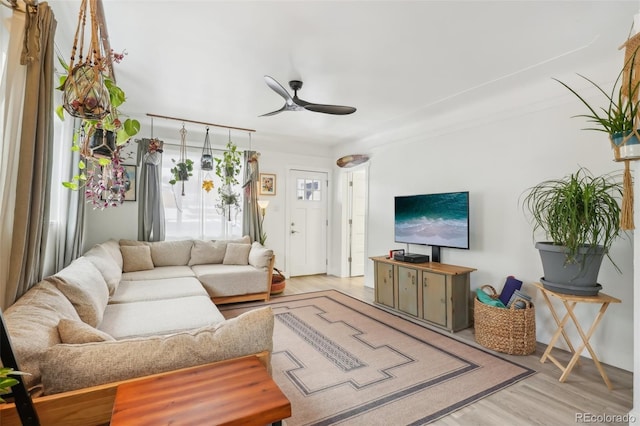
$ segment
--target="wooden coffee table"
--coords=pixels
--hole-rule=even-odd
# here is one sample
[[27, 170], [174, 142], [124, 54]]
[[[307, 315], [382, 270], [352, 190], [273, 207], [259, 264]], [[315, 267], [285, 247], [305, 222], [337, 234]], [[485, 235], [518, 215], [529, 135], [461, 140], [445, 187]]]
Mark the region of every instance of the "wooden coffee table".
[[291, 416], [291, 404], [274, 382], [264, 366], [257, 357], [247, 357], [177, 371], [129, 382], [118, 386], [116, 394], [110, 426], [154, 425], [263, 425], [271, 423], [281, 424], [281, 420]]

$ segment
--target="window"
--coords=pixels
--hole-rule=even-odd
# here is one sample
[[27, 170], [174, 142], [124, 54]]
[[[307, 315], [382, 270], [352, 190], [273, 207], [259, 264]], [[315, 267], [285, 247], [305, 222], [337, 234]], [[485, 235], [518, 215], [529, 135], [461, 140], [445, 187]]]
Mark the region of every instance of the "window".
[[[240, 209], [232, 209], [230, 221], [226, 219], [221, 210], [216, 206], [220, 204], [218, 192], [222, 180], [215, 174], [215, 160], [214, 170], [204, 171], [200, 170], [201, 147], [187, 147], [187, 157], [193, 161], [193, 174], [188, 181], [179, 181], [172, 185], [168, 183], [172, 178], [171, 168], [176, 164], [171, 159], [179, 160], [180, 156], [180, 146], [164, 144], [162, 176], [163, 199], [165, 214], [165, 239], [172, 240], [193, 238], [202, 239], [232, 239], [242, 237], [242, 213]], [[215, 187], [208, 192], [202, 187], [205, 180], [212, 180]], [[239, 205], [242, 206], [243, 190], [239, 184], [233, 191], [240, 195]], [[214, 158], [219, 157], [221, 153], [214, 151]]]
[[322, 201], [321, 186], [321, 181], [313, 179], [297, 179], [297, 200], [316, 201]]

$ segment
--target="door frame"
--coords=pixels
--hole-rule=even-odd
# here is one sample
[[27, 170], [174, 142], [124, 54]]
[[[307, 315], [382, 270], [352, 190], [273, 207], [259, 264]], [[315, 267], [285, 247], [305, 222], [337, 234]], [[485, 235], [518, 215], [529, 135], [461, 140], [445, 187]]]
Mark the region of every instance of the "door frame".
[[366, 262], [368, 242], [368, 227], [369, 205], [369, 187], [370, 165], [368, 161], [367, 163], [348, 169], [340, 169], [340, 182], [342, 195], [341, 226], [340, 238], [341, 246], [341, 252], [339, 268], [340, 268], [340, 277], [350, 277], [350, 266], [348, 260], [350, 253], [350, 233], [351, 229], [349, 225], [349, 219], [351, 208], [351, 197], [348, 179], [349, 173], [361, 170], [364, 170], [365, 176], [365, 186], [364, 190], [365, 202], [364, 225], [365, 268], [365, 276], [366, 274]]
[[331, 230], [333, 228], [332, 223], [333, 202], [332, 177], [332, 170], [325, 168], [319, 167], [299, 166], [293, 165], [286, 167], [285, 192], [285, 231], [286, 235], [285, 240], [285, 262], [284, 260], [285, 269], [284, 274], [286, 278], [290, 278], [291, 246], [289, 227], [291, 222], [293, 201], [293, 193], [292, 188], [296, 188], [296, 183], [292, 182], [291, 171], [297, 171], [323, 173], [327, 173], [327, 186], [326, 190], [327, 214], [326, 240], [325, 257], [327, 260], [326, 270], [328, 275], [332, 261], [329, 257], [330, 249], [332, 245]]

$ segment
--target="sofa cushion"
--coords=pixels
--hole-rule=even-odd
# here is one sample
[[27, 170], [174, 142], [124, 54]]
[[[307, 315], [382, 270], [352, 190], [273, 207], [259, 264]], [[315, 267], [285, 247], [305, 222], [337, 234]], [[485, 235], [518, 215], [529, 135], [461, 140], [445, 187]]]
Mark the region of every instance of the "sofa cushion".
[[81, 320], [94, 327], [101, 322], [104, 310], [108, 302], [109, 292], [107, 285], [102, 275], [92, 262], [84, 257], [80, 257], [74, 261], [69, 265], [54, 275], [45, 279], [54, 284], [69, 300], [73, 304]]
[[121, 246], [121, 250], [123, 258], [123, 272], [132, 272], [150, 270], [154, 268], [154, 264], [151, 257], [151, 250], [149, 246], [145, 245], [138, 245], [136, 246]]
[[273, 256], [273, 249], [268, 249], [258, 242], [257, 241], [252, 244], [248, 257], [248, 263], [253, 266], [257, 268], [264, 268], [268, 267], [270, 263]]
[[150, 270], [122, 273], [122, 281], [132, 281], [154, 279], [156, 279], [186, 277], [195, 277], [195, 274], [189, 266], [167, 266], [163, 267], [156, 267]]
[[249, 265], [195, 265], [192, 268], [210, 297], [221, 297], [267, 292], [271, 283], [267, 283], [268, 277], [268, 272], [265, 268], [259, 269]]
[[78, 321], [62, 318], [58, 324], [58, 330], [62, 343], [77, 344], [106, 341], [114, 341], [113, 337], [81, 321]]
[[178, 278], [172, 278], [132, 281], [123, 281], [116, 292], [110, 299], [109, 303], [125, 303], [150, 300], [169, 299], [191, 296], [209, 296], [197, 278], [193, 277], [180, 277]]
[[114, 239], [111, 239], [103, 243], [97, 244], [105, 249], [116, 263], [121, 271], [123, 267], [123, 262], [122, 255], [120, 249], [120, 245], [118, 241]]
[[215, 324], [222, 322], [224, 318], [217, 308], [207, 296], [190, 296], [181, 298], [112, 304], [107, 306], [104, 313], [104, 319], [98, 328], [118, 340], [133, 337], [160, 335], [166, 335], [178, 332]]
[[252, 245], [248, 244], [228, 243], [226, 249], [225, 255], [222, 263], [225, 265], [248, 265], [248, 261], [249, 253]]
[[41, 281], [30, 289], [8, 308], [3, 313], [8, 335], [11, 339], [13, 350], [21, 370], [31, 374], [22, 377], [28, 389], [40, 383], [41, 361], [45, 353], [51, 346], [61, 343], [58, 327], [59, 320], [63, 318], [80, 321], [77, 311], [71, 303], [53, 283], [46, 281]]
[[190, 259], [193, 242], [192, 240], [182, 240], [178, 241], [166, 241], [150, 242], [151, 254], [154, 266], [176, 266], [187, 265]]
[[183, 332], [166, 337], [154, 337], [78, 345], [59, 344], [50, 348], [44, 357], [42, 378], [46, 394], [53, 394], [131, 378], [169, 371], [272, 350], [274, 321], [271, 307], [267, 307], [247, 312], [219, 324], [188, 332]]
[[95, 246], [85, 253], [84, 257], [91, 261], [101, 273], [106, 282], [110, 294], [113, 294], [117, 288], [122, 276], [122, 266], [119, 266], [104, 246], [99, 244]]
[[204, 264], [222, 264], [226, 250], [226, 242], [222, 241], [211, 241], [195, 240], [192, 248], [191, 249], [191, 256], [188, 265], [190, 266]]

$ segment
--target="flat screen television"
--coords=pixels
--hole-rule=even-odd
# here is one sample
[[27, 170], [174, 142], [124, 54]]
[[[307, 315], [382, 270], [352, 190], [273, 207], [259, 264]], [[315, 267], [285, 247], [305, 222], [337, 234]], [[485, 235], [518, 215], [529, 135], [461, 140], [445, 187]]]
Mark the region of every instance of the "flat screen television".
[[454, 192], [399, 196], [395, 196], [394, 225], [394, 236], [397, 243], [428, 245], [432, 247], [432, 262], [440, 262], [439, 247], [445, 247], [463, 249], [469, 249], [469, 191], [461, 192]]

